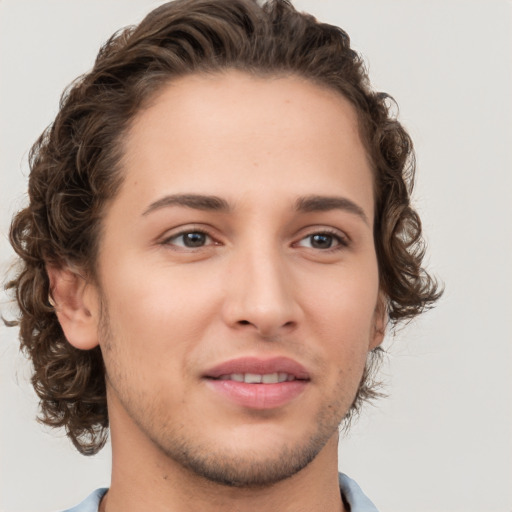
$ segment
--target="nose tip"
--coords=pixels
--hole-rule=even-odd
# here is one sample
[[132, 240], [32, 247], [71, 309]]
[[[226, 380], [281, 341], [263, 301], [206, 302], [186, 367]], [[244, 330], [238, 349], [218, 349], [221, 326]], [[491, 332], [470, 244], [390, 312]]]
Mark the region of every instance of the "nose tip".
[[239, 267], [240, 272], [233, 268], [229, 281], [224, 306], [224, 315], [226, 323], [233, 328], [253, 331], [263, 338], [267, 339], [284, 334], [296, 328], [301, 313], [296, 299], [293, 281], [280, 263], [268, 258], [260, 258], [253, 264], [247, 264]]

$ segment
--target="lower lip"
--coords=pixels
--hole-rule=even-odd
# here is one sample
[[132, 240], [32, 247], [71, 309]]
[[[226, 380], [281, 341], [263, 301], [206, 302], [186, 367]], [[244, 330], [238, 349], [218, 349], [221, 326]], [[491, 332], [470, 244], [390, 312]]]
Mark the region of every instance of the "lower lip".
[[263, 410], [281, 407], [287, 404], [300, 395], [306, 388], [308, 381], [302, 380], [298, 380], [272, 384], [251, 384], [229, 380], [222, 380], [208, 379], [206, 382], [211, 389], [229, 399], [230, 401], [247, 408]]

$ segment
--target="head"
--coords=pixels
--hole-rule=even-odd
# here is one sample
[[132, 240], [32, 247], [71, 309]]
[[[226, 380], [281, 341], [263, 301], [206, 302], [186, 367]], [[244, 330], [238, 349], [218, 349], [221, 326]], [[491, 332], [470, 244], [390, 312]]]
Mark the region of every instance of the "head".
[[[34, 365], [33, 384], [41, 400], [42, 420], [51, 426], [64, 426], [76, 447], [83, 453], [95, 453], [103, 445], [109, 424], [105, 377], [105, 357], [113, 335], [109, 320], [109, 303], [101, 293], [104, 282], [101, 266], [110, 213], [127, 182], [129, 143], [140, 129], [140, 120], [172, 93], [172, 84], [204, 92], [208, 81], [224, 85], [227, 76], [241, 83], [300, 85], [297, 99], [308, 87], [319, 94], [340, 99], [352, 114], [371, 177], [372, 211], [371, 228], [377, 273], [376, 311], [390, 327], [419, 314], [439, 297], [437, 285], [422, 268], [423, 248], [420, 219], [410, 204], [414, 175], [414, 160], [411, 140], [390, 110], [390, 97], [371, 89], [362, 59], [350, 46], [349, 36], [341, 29], [318, 22], [309, 15], [298, 13], [286, 1], [276, 1], [260, 6], [251, 0], [178, 0], [155, 9], [139, 25], [118, 32], [102, 47], [92, 70], [74, 82], [62, 97], [59, 114], [33, 147], [30, 156], [29, 205], [14, 218], [10, 239], [22, 262], [20, 273], [7, 286], [15, 291], [21, 314], [19, 320], [21, 343]], [[67, 275], [71, 286], [85, 284], [97, 294], [102, 320], [98, 327], [104, 342], [101, 347], [87, 341], [70, 343], [52, 301], [54, 279]], [[365, 400], [376, 396], [371, 377], [377, 347], [382, 337], [376, 336], [355, 396], [351, 398], [347, 419]], [[248, 85], [248, 91], [256, 94], [256, 88]]]

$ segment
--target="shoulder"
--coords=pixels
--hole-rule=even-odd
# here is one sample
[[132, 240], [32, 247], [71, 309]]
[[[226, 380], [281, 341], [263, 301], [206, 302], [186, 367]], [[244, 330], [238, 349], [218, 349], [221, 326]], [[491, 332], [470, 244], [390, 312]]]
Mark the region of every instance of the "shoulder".
[[108, 489], [106, 488], [99, 488], [93, 492], [84, 500], [76, 506], [62, 512], [97, 512], [98, 510], [99, 504], [102, 498], [106, 493]]
[[344, 500], [349, 507], [350, 512], [378, 512], [377, 508], [365, 494], [357, 483], [346, 475], [342, 473], [338, 473], [340, 490]]

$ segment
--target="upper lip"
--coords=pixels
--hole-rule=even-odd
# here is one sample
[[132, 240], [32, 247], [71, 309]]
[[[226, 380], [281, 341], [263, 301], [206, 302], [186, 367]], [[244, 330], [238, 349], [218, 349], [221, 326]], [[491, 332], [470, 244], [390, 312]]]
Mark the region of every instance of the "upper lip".
[[304, 380], [309, 380], [309, 374], [305, 368], [301, 364], [294, 360], [287, 357], [259, 358], [257, 357], [242, 357], [223, 362], [209, 369], [205, 372], [204, 377], [211, 378], [218, 378], [223, 375], [242, 374], [249, 373], [262, 375], [276, 373], [286, 373], [293, 376], [297, 379]]

